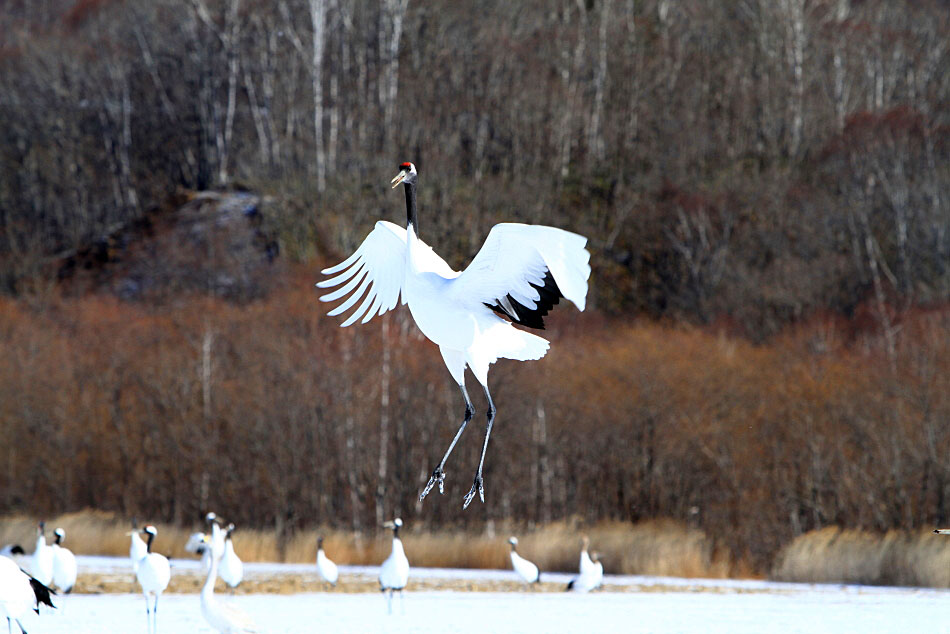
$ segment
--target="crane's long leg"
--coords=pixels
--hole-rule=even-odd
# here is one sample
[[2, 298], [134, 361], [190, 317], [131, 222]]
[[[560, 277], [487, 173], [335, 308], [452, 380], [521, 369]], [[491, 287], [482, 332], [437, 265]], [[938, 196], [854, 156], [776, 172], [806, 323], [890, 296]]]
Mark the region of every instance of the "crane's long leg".
[[488, 402], [489, 409], [487, 415], [487, 425], [486, 434], [479, 464], [472, 488], [466, 495], [464, 499], [463, 509], [468, 507], [477, 492], [482, 502], [484, 503], [484, 491], [482, 474], [485, 456], [496, 412], [496, 408], [491, 397], [488, 387], [485, 384], [484, 389]]
[[474, 415], [475, 410], [464, 384], [460, 384], [460, 388], [464, 397], [466, 406], [464, 418], [456, 434], [438, 466], [433, 472], [431, 477], [419, 496], [421, 502], [431, 490], [438, 482], [440, 495], [444, 493], [444, 480], [445, 474], [443, 469], [444, 465], [459, 439], [465, 428]]

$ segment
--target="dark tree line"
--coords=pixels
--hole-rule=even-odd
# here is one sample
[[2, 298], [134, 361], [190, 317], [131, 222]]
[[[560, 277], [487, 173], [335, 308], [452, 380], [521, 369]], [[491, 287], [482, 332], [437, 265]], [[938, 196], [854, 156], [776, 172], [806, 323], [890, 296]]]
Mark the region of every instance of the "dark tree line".
[[948, 14], [942, 2], [750, 0], [731, 2], [628, 0], [504, 3], [319, 0], [52, 0], [6, 2], [0, 12], [0, 123], [0, 274], [6, 291], [21, 292], [49, 272], [48, 261], [164, 204], [176, 188], [201, 189], [244, 184], [276, 198], [270, 216], [281, 230], [286, 254], [296, 257], [353, 247], [371, 221], [396, 206], [381, 187], [395, 163], [412, 158], [422, 171], [426, 237], [455, 259], [473, 254], [490, 224], [504, 217], [564, 225], [591, 236], [595, 270], [594, 305], [612, 311], [639, 311], [707, 322], [726, 315], [747, 333], [760, 338], [820, 308], [851, 313], [863, 302], [875, 302], [883, 329], [893, 326], [892, 307], [942, 301], [950, 292], [948, 179]]

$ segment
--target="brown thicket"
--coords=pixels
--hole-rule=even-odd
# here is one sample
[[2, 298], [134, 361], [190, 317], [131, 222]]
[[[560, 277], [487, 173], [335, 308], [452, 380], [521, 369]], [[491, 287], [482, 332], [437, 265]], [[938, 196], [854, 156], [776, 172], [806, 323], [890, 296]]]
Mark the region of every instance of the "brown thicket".
[[[375, 525], [377, 486], [383, 485], [384, 514], [408, 517], [417, 526], [477, 526], [489, 520], [537, 523], [575, 517], [584, 522], [670, 517], [702, 529], [738, 559], [763, 570], [779, 547], [802, 532], [832, 524], [882, 530], [928, 526], [950, 520], [950, 425], [950, 321], [945, 310], [914, 313], [901, 322], [894, 364], [882, 334], [854, 332], [830, 319], [815, 321], [759, 346], [712, 331], [611, 320], [561, 311], [546, 334], [556, 342], [545, 359], [534, 363], [499, 362], [492, 373], [493, 391], [500, 412], [486, 464], [487, 504], [460, 511], [480, 449], [481, 425], [469, 430], [449, 462], [446, 496], [417, 501], [417, 493], [454, 431], [463, 407], [434, 346], [423, 339], [404, 310], [388, 317], [391, 372], [387, 435], [380, 437], [382, 330], [378, 324], [344, 330], [326, 316], [311, 287], [313, 274], [303, 268], [265, 299], [242, 305], [205, 297], [181, 298], [172, 310], [127, 303], [102, 294], [73, 298], [0, 301], [0, 434], [2, 438], [1, 507], [41, 514], [91, 507], [181, 524], [193, 521], [205, 508], [223, 509], [241, 525], [276, 528], [280, 537], [316, 523], [364, 530]], [[391, 456], [382, 483], [376, 474], [380, 442]]]

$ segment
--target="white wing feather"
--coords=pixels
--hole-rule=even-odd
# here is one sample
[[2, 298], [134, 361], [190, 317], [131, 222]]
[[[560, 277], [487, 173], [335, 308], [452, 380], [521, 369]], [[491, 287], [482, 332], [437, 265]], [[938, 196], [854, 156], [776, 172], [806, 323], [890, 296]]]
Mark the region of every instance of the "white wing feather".
[[316, 284], [318, 288], [329, 288], [344, 284], [341, 288], [320, 297], [321, 301], [330, 302], [350, 294], [344, 302], [329, 312], [330, 316], [338, 315], [348, 310], [366, 294], [365, 298], [359, 306], [340, 326], [346, 327], [354, 323], [362, 317], [362, 323], [366, 323], [374, 317], [393, 309], [397, 305], [405, 277], [406, 265], [406, 229], [387, 221], [379, 221], [357, 250], [343, 262], [322, 271], [324, 275], [340, 274]]
[[451, 284], [451, 291], [458, 300], [473, 299], [484, 303], [507, 302], [507, 295], [533, 311], [540, 296], [534, 286], [542, 286], [545, 272], [550, 271], [563, 296], [584, 311], [590, 271], [589, 253], [585, 247], [587, 239], [577, 234], [547, 226], [504, 223], [494, 226], [481, 249], [467, 268]]

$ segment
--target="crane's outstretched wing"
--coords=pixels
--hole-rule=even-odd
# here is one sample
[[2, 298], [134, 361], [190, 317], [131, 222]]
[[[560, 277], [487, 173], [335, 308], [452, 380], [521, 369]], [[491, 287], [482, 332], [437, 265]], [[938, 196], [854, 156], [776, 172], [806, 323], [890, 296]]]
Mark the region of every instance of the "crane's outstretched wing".
[[362, 323], [367, 323], [377, 314], [381, 315], [396, 306], [405, 277], [406, 265], [406, 229], [387, 221], [379, 221], [357, 250], [341, 264], [323, 270], [322, 274], [329, 275], [344, 271], [338, 275], [315, 285], [320, 288], [329, 288], [343, 284], [341, 288], [320, 297], [321, 301], [327, 302], [336, 300], [350, 294], [344, 302], [329, 312], [330, 316], [338, 315], [348, 310], [369, 290], [363, 302], [340, 326], [347, 327], [363, 317]]
[[451, 292], [458, 301], [475, 300], [508, 317], [512, 322], [534, 328], [544, 329], [543, 316], [564, 296], [581, 310], [585, 308], [590, 270], [589, 261], [590, 255], [585, 247], [587, 239], [580, 235], [552, 227], [511, 223], [504, 223], [494, 226], [481, 249], [467, 268], [451, 284]]

